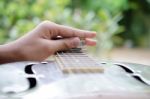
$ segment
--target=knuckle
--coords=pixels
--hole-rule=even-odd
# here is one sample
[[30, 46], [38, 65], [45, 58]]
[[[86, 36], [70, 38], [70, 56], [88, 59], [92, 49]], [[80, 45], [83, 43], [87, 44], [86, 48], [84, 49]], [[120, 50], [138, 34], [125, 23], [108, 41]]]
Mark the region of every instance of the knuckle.
[[86, 32], [85, 31], [81, 31], [81, 38], [85, 38], [86, 36]]
[[40, 26], [43, 28], [47, 28], [51, 27], [54, 23], [50, 21], [46, 20], [42, 22], [41, 22]]
[[69, 43], [65, 42], [63, 44], [65, 49], [69, 49], [70, 47]]
[[48, 24], [52, 23], [52, 22], [48, 20], [45, 20], [41, 23], [44, 24]]
[[72, 37], [76, 37], [77, 36], [75, 31], [73, 30], [71, 30], [72, 34]]

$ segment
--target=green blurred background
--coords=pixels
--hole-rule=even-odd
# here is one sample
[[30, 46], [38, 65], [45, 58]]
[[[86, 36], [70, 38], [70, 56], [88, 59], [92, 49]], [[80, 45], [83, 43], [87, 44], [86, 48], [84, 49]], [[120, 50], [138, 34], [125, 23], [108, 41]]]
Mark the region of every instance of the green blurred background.
[[49, 20], [61, 24], [83, 29], [95, 31], [97, 32], [98, 45], [94, 48], [89, 49], [95, 52], [109, 52], [112, 48], [119, 47], [124, 47], [133, 48], [137, 47], [144, 48], [150, 48], [150, 0], [0, 0], [0, 44], [5, 44], [3, 43], [9, 42], [16, 39], [34, 28], [39, 23], [44, 20]]

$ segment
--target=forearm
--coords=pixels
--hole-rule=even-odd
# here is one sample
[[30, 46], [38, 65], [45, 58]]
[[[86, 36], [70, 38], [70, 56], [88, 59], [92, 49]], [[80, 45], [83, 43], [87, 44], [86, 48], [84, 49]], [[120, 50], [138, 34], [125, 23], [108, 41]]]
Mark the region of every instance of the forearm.
[[0, 64], [11, 62], [19, 61], [19, 57], [17, 51], [16, 51], [14, 46], [10, 43], [11, 44], [0, 45]]

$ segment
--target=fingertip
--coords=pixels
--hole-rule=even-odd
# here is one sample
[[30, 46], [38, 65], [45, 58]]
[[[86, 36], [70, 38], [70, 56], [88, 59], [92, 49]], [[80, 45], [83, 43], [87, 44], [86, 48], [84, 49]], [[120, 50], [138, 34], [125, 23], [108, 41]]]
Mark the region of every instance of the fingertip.
[[96, 42], [98, 41], [90, 39], [86, 39], [85, 41], [86, 45], [90, 46], [94, 46], [98, 43]]
[[95, 37], [97, 33], [98, 32], [93, 31], [92, 34], [93, 37]]

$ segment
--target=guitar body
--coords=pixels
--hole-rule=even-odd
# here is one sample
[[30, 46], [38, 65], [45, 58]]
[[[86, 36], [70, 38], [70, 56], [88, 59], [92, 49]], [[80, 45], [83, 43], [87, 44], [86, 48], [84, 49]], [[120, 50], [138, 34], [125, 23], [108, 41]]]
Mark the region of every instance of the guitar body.
[[0, 66], [0, 78], [1, 76], [0, 85], [0, 99], [55, 99], [150, 99], [150, 84], [149, 86], [150, 78], [150, 67], [148, 66], [137, 64], [126, 63], [108, 62], [102, 62], [100, 61], [96, 63], [104, 69], [104, 71], [102, 72], [92, 72], [64, 73], [59, 67], [57, 62], [55, 61], [51, 61], [47, 62], [40, 63], [36, 62], [22, 62], [6, 64]]

